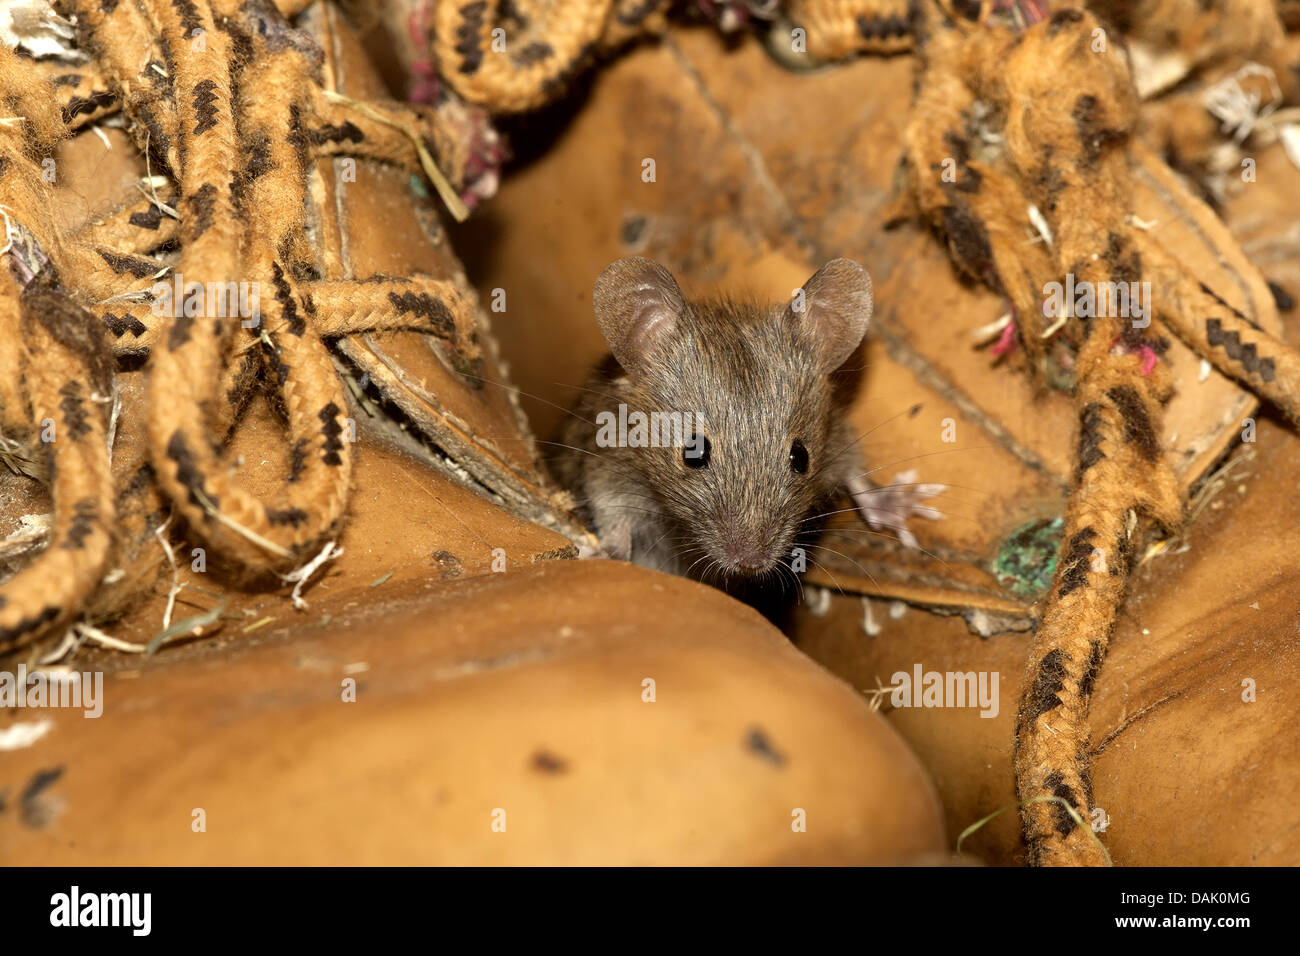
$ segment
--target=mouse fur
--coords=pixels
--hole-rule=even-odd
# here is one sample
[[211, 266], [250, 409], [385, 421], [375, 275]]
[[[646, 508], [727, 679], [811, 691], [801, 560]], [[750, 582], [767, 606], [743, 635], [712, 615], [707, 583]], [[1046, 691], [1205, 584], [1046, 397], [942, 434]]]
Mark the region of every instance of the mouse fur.
[[[872, 311], [872, 285], [865, 268], [848, 259], [834, 259], [815, 273], [789, 303], [769, 306], [727, 299], [687, 300], [668, 270], [648, 259], [631, 257], [614, 262], [598, 278], [593, 299], [596, 317], [612, 353], [597, 367], [563, 426], [551, 470], [572, 494], [607, 556], [717, 584], [791, 580], [790, 555], [814, 533], [817, 516], [833, 510], [847, 489], [873, 526], [901, 528], [907, 516], [890, 514], [888, 501], [871, 495], [835, 374], [862, 343]], [[646, 416], [680, 413], [684, 427], [675, 444], [645, 445], [647, 436], [632, 429], [615, 436], [612, 421], [636, 422], [634, 411]]]

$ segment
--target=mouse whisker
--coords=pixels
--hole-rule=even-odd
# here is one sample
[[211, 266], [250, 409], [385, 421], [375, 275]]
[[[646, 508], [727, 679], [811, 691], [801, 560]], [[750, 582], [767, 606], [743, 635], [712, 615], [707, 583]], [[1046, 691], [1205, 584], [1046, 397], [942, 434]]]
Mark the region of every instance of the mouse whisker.
[[804, 594], [804, 585], [798, 574], [789, 566], [783, 561], [777, 564], [775, 569], [777, 576], [782, 581], [782, 590], [785, 590], [784, 583], [785, 575], [789, 577], [795, 585], [798, 600], [803, 602]]
[[[982, 526], [982, 522], [980, 518], [965, 512], [950, 510], [947, 506], [947, 499], [945, 499], [942, 514], [944, 520], [950, 517], [953, 517], [974, 522]], [[843, 525], [837, 525], [826, 530], [843, 531], [853, 531], [860, 530]], [[828, 513], [832, 515], [846, 513], [851, 513], [857, 509], [852, 509]]]
[[[847, 533], [859, 533], [882, 537], [899, 544], [899, 538], [893, 534], [868, 528], [838, 528], [834, 531], [843, 531]], [[940, 556], [918, 545], [914, 549], [942, 564], [950, 572], [954, 571], [952, 566]]]
[[815, 560], [810, 554], [807, 559], [833, 579], [835, 589], [842, 595], [846, 594], [845, 590], [840, 585], [837, 578], [831, 570]]
[[593, 457], [598, 458], [616, 465], [622, 465], [623, 463], [611, 458], [607, 454], [595, 451], [585, 448], [556, 441], [537, 439], [537, 444], [552, 446], [578, 452]]
[[[894, 489], [910, 487], [916, 487], [935, 483], [931, 482], [901, 482], [888, 485], [876, 486], [860, 493], [864, 494], [882, 493]], [[800, 519], [799, 524], [807, 523], [822, 518], [845, 513], [851, 513], [860, 509], [853, 507], [823, 512]]]
[[[689, 577], [691, 571], [702, 561], [709, 560], [712, 558], [706, 550], [701, 548], [700, 550], [705, 552], [696, 558], [688, 568], [684, 576]], [[706, 573], [708, 569], [706, 565]]]
[[810, 544], [806, 547], [827, 551], [840, 556], [856, 567], [871, 580], [874, 586], [879, 589], [880, 585], [873, 575], [859, 564], [847, 555], [837, 550], [823, 545]]
[[[622, 474], [638, 482], [644, 482], [644, 476], [629, 464], [612, 457], [607, 454], [576, 446], [554, 441], [538, 440], [538, 444], [551, 446], [572, 451], [598, 459], [608, 466]], [[558, 454], [545, 457], [548, 466], [559, 458]]]
[[912, 405], [872, 426], [845, 445], [837, 450], [834, 454], [828, 456], [828, 460], [834, 460], [850, 448], [857, 444], [877, 429], [911, 412], [913, 408], [919, 408], [915, 405]]
[[550, 401], [538, 395], [523, 390], [517, 387], [480, 376], [476, 376], [469, 373], [461, 372], [460, 375], [465, 378], [477, 381], [481, 383], [494, 385], [505, 391], [528, 397], [551, 407], [562, 411], [578, 420], [595, 427], [595, 423], [584, 418], [572, 409]]
[[652, 552], [659, 546], [668, 535], [674, 533], [675, 529], [670, 526], [650, 547], [648, 550]]
[[597, 390], [588, 386], [563, 383], [552, 383], [556, 386], [586, 392], [616, 404], [627, 401], [625, 397]]
[[[877, 486], [858, 493], [864, 495], [887, 492], [894, 489], [923, 486], [935, 482], [910, 482]], [[841, 514], [848, 514], [862, 510], [855, 506], [818, 513], [799, 520], [797, 524], [806, 524], [823, 518], [827, 518]], [[959, 512], [949, 512], [948, 503], [954, 501], [961, 504], [972, 503], [964, 499], [950, 496], [946, 490], [942, 494], [942, 501], [944, 506], [943, 515], [947, 516], [950, 514], [958, 516], [967, 517]], [[964, 489], [981, 493], [985, 493], [977, 489]], [[945, 485], [945, 489], [963, 486], [955, 486]]]
[[[653, 504], [658, 504], [658, 500], [652, 496], [643, 493], [624, 491], [619, 494], [620, 497], [632, 497], [649, 502]], [[573, 495], [573, 499], [577, 504], [592, 503], [596, 500], [591, 495], [583, 496], [579, 496]]]
[[991, 450], [995, 446], [969, 446], [964, 448], [944, 449], [915, 455], [880, 464], [857, 475], [853, 476], [848, 480], [865, 477], [883, 469], [893, 467], [908, 462], [944, 454], [976, 450]]
[[912, 487], [934, 484], [942, 484], [945, 489], [945, 500], [955, 500], [946, 495], [946, 490], [955, 489], [966, 491], [987, 497], [991, 497], [993, 493], [984, 488], [978, 488], [971, 486], [931, 480], [929, 481], [895, 482], [888, 484], [877, 485], [861, 493], [866, 494], [878, 493], [892, 489]]

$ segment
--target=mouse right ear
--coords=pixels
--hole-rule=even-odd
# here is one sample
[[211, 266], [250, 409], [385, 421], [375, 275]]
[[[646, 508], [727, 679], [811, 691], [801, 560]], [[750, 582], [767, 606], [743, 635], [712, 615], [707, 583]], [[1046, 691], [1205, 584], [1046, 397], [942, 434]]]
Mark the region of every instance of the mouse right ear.
[[671, 333], [685, 307], [684, 298], [673, 276], [657, 262], [641, 257], [625, 257], [609, 265], [596, 280], [593, 301], [597, 321], [613, 354], [625, 371], [634, 372], [640, 369], [655, 345]]
[[797, 296], [785, 310], [786, 320], [805, 329], [811, 337], [825, 371], [833, 372], [843, 364], [863, 340], [873, 309], [873, 296], [871, 279], [865, 268], [851, 259], [837, 258], [828, 262], [803, 285], [801, 296]]

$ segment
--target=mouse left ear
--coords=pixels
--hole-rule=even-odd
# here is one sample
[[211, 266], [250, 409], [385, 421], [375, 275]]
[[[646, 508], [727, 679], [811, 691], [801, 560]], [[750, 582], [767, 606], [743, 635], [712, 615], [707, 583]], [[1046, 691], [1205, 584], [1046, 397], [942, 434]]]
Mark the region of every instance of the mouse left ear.
[[843, 364], [862, 341], [873, 311], [872, 280], [863, 266], [847, 258], [837, 258], [828, 262], [811, 277], [795, 295], [785, 313], [786, 320], [803, 328], [815, 345], [824, 371], [833, 372]]
[[658, 344], [671, 334], [685, 306], [680, 288], [668, 270], [654, 261], [640, 257], [627, 257], [615, 261], [602, 272], [595, 283], [593, 303], [598, 324], [613, 354], [626, 372], [638, 372]]

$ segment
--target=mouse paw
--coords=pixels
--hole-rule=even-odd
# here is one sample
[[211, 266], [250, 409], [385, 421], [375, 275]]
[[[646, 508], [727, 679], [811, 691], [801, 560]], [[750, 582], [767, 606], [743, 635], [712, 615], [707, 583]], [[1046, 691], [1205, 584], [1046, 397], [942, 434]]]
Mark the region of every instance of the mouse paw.
[[874, 486], [862, 479], [852, 482], [849, 490], [855, 506], [863, 519], [874, 530], [892, 530], [904, 546], [915, 549], [920, 548], [916, 538], [906, 526], [908, 519], [914, 516], [934, 520], [942, 519], [943, 513], [936, 508], [921, 502], [947, 491], [947, 486], [939, 483], [918, 483], [916, 470], [896, 474], [890, 485]]
[[607, 559], [611, 557], [610, 553], [606, 548], [594, 546], [590, 544], [585, 543], [578, 546], [578, 560], [601, 559]]
[[630, 560], [630, 536], [623, 534], [611, 534], [601, 538], [597, 547], [586, 543], [579, 546], [579, 559], [589, 559]]

